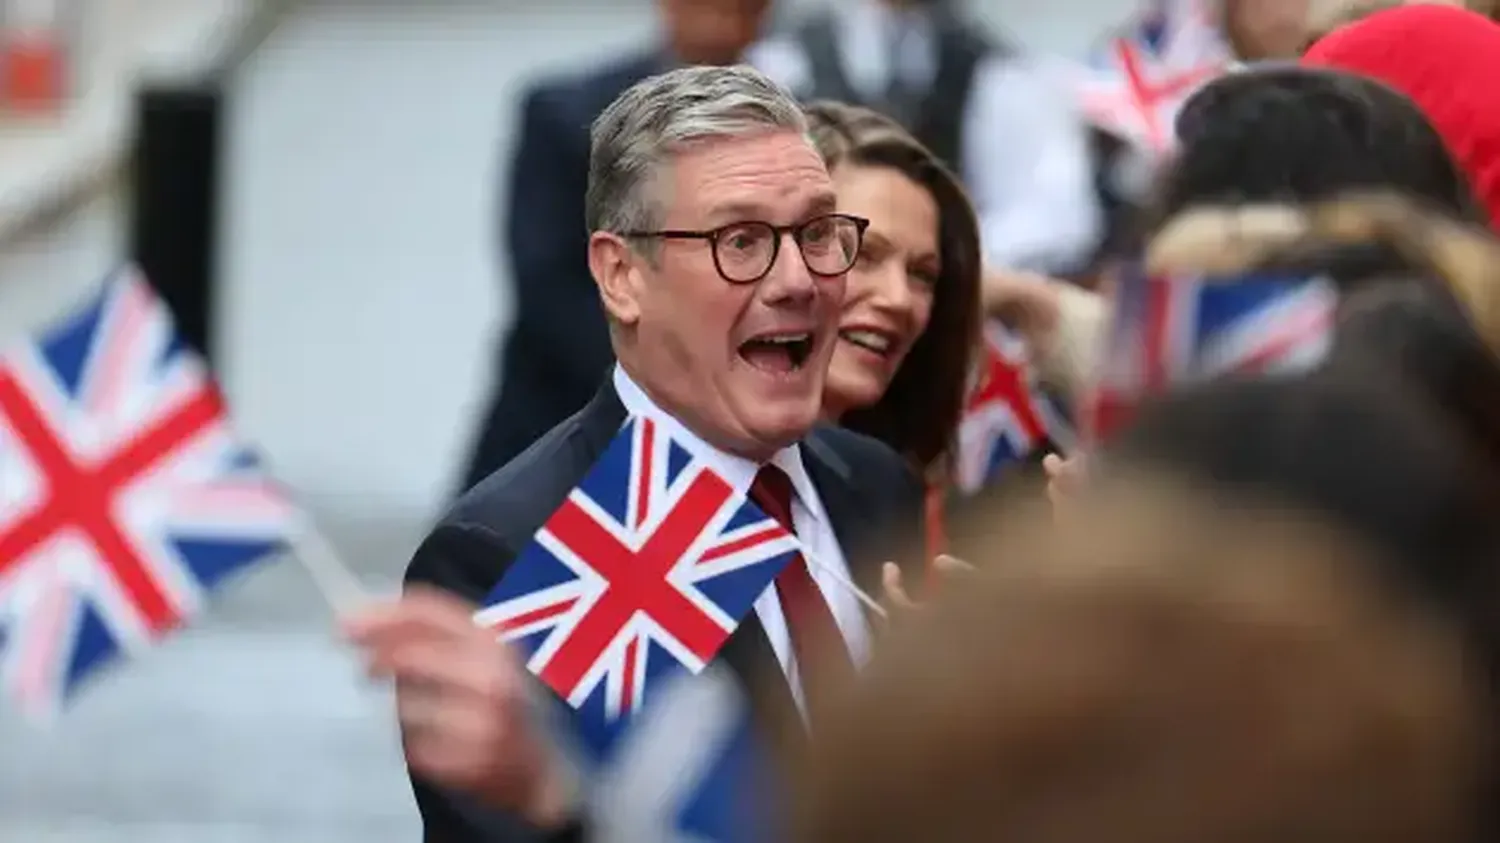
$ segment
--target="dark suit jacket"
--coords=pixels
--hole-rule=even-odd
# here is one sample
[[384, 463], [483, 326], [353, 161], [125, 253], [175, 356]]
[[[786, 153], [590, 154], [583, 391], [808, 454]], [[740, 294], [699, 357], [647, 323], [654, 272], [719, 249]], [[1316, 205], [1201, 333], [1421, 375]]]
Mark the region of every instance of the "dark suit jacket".
[[[612, 386], [606, 383], [583, 410], [559, 425], [513, 461], [461, 497], [417, 551], [407, 573], [407, 582], [433, 584], [480, 604], [514, 558], [584, 476], [617, 433], [627, 414]], [[896, 454], [879, 442], [849, 431], [830, 427], [817, 429], [802, 443], [803, 462], [823, 503], [855, 580], [868, 593], [879, 594], [879, 564], [891, 558], [916, 566], [919, 554], [907, 552], [920, 546], [923, 487]], [[413, 785], [428, 843], [518, 843], [545, 839], [513, 818], [485, 809], [465, 797], [435, 788], [413, 775]], [[763, 629], [753, 613], [736, 630], [718, 657], [744, 684], [754, 713], [766, 723], [794, 722], [792, 697]], [[580, 841], [588, 838], [582, 823], [550, 837], [554, 841]]]
[[635, 56], [585, 76], [545, 80], [525, 93], [517, 144], [509, 173], [507, 235], [516, 317], [505, 344], [491, 405], [481, 428], [462, 483], [465, 490], [507, 462], [564, 419], [585, 405], [613, 360], [601, 304], [587, 265], [587, 235], [584, 208], [590, 146], [589, 129], [596, 116], [630, 85], [666, 67], [659, 52]]

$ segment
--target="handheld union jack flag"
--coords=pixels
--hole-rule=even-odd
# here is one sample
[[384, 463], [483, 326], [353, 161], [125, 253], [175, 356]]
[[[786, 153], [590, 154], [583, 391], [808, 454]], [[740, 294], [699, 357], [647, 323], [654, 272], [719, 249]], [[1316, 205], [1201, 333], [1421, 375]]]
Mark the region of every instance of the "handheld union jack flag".
[[55, 329], [0, 356], [0, 681], [29, 714], [52, 716], [88, 676], [117, 657], [134, 654], [183, 624], [202, 608], [205, 596], [232, 574], [283, 548], [294, 513], [288, 502], [258, 469], [252, 455], [231, 433], [221, 397], [200, 359], [181, 343], [166, 307], [138, 274], [125, 270], [111, 280], [97, 299]]
[[1200, 0], [1157, 0], [1119, 35], [1108, 40], [1079, 75], [1080, 108], [1091, 123], [1152, 154], [1168, 152], [1175, 144], [1174, 122], [1182, 105], [1193, 92], [1225, 71], [1231, 64], [1229, 51]]
[[1038, 386], [1022, 340], [998, 324], [986, 325], [983, 359], [960, 424], [956, 484], [961, 492], [973, 494], [1007, 466], [1025, 459], [1048, 440], [1063, 448], [1071, 447], [1072, 435], [1061, 411]]
[[629, 420], [592, 469], [514, 561], [475, 619], [526, 650], [528, 668], [591, 722], [606, 724], [620, 720], [641, 707], [654, 680], [679, 666], [696, 673], [709, 663], [760, 595], [798, 551], [796, 539], [647, 417]]
[[1085, 410], [1087, 432], [1094, 440], [1108, 435], [1130, 419], [1141, 399], [1176, 385], [1231, 374], [1269, 374], [1310, 369], [1325, 357], [1331, 342], [1337, 298], [1333, 284], [1326, 280], [1253, 275], [1230, 279], [1148, 276], [1135, 269], [1119, 276], [1107, 356], [1100, 380]]

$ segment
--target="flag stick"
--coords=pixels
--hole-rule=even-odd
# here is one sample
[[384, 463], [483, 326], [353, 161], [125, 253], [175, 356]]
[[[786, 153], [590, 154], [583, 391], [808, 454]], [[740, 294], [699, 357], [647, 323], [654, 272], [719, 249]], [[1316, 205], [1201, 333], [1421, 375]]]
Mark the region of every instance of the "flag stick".
[[815, 566], [858, 599], [865, 607], [883, 619], [888, 619], [888, 612], [874, 599], [854, 583], [839, 570], [823, 563], [809, 553], [804, 546], [801, 552], [810, 565]]
[[316, 587], [330, 607], [337, 613], [353, 609], [367, 601], [368, 593], [358, 577], [342, 559], [332, 544], [307, 514], [301, 513], [291, 543], [291, 550], [312, 578]]

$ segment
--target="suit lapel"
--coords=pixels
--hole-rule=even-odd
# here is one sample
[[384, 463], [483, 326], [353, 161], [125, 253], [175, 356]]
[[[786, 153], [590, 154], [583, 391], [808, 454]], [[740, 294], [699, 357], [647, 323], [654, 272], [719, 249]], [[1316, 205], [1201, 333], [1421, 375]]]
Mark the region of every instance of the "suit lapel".
[[593, 466], [619, 432], [627, 417], [626, 410], [613, 386], [611, 377], [606, 379], [589, 403], [578, 414], [578, 435], [575, 440], [578, 444], [580, 463], [585, 473]]
[[855, 583], [867, 594], [874, 595], [881, 593], [880, 570], [884, 561], [898, 561], [889, 551], [878, 546], [881, 525], [876, 521], [867, 497], [857, 488], [848, 462], [819, 437], [813, 435], [803, 442], [804, 464], [821, 500]]

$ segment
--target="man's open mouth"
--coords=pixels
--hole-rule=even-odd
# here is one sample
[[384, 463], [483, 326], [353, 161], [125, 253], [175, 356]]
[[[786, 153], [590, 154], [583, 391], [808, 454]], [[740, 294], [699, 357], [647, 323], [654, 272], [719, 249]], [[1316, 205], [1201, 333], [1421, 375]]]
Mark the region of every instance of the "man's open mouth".
[[773, 374], [788, 374], [800, 370], [809, 358], [814, 347], [813, 333], [804, 331], [762, 335], [748, 340], [739, 346], [739, 356], [755, 368]]

